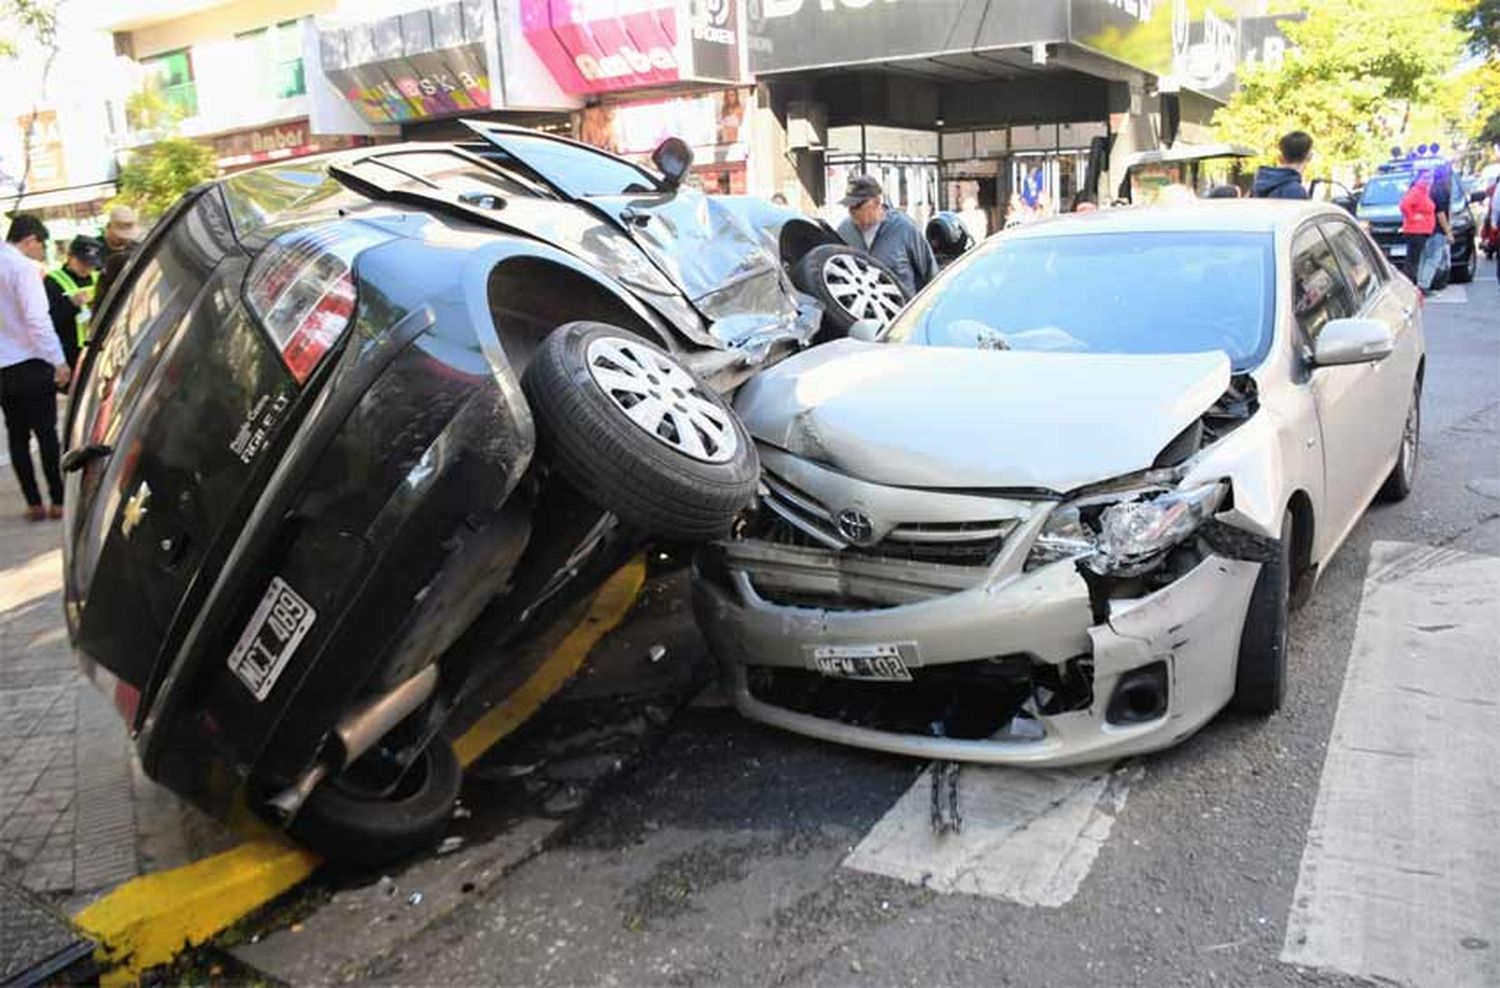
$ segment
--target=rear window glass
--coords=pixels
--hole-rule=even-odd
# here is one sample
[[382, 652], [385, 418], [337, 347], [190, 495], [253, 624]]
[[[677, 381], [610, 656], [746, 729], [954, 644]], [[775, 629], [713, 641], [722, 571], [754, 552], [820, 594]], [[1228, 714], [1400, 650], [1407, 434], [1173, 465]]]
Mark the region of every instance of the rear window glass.
[[534, 188], [515, 179], [475, 163], [461, 156], [442, 152], [423, 151], [383, 155], [375, 160], [380, 164], [396, 170], [418, 181], [405, 183], [409, 185], [427, 183], [453, 193], [488, 192], [508, 196], [525, 196], [538, 194]]
[[223, 180], [222, 187], [236, 233], [242, 237], [275, 221], [280, 215], [290, 211], [315, 211], [328, 213], [340, 209], [353, 209], [368, 203], [368, 199], [349, 189], [328, 173], [324, 161], [270, 166], [236, 174]]

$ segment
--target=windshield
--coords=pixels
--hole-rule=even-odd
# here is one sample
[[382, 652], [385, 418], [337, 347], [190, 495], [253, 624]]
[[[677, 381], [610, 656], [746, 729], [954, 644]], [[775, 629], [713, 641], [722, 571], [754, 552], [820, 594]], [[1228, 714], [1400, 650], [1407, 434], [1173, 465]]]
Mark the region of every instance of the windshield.
[[506, 131], [495, 138], [501, 148], [514, 156], [550, 183], [575, 198], [656, 192], [659, 188], [657, 180], [642, 168], [621, 159], [568, 142], [536, 135]]
[[1375, 177], [1366, 185], [1361, 198], [1361, 205], [1370, 206], [1397, 205], [1415, 178], [1412, 173], [1395, 173]]
[[1274, 307], [1273, 240], [1270, 234], [1210, 232], [1136, 232], [994, 239], [953, 266], [895, 322], [886, 337], [889, 341], [935, 346], [1094, 353], [1153, 354], [1224, 351], [1238, 371], [1257, 365], [1269, 347]]

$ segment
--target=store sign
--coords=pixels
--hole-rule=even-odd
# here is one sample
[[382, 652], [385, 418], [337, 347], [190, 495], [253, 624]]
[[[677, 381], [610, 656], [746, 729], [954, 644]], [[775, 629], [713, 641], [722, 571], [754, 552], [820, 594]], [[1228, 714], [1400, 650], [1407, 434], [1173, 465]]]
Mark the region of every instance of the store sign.
[[[18, 135], [16, 146], [24, 155], [29, 147], [30, 168], [26, 183], [27, 192], [37, 192], [65, 187], [67, 182], [63, 144], [55, 111], [48, 110], [26, 115], [17, 119]], [[19, 180], [27, 162], [19, 158], [14, 177]]]
[[214, 136], [210, 139], [218, 165], [222, 168], [234, 168], [269, 161], [355, 147], [356, 139], [345, 135], [310, 135], [308, 121], [304, 119], [277, 125], [237, 131]]
[[523, 35], [561, 87], [578, 96], [691, 81], [735, 83], [742, 80], [739, 52], [738, 0], [520, 0]]
[[491, 109], [491, 93], [486, 46], [487, 29], [485, 5], [455, 2], [367, 22], [319, 25], [319, 45], [323, 73], [359, 111], [371, 123], [396, 123]]
[[1277, 57], [1285, 45], [1276, 26], [1279, 18], [1257, 16], [1262, 0], [1011, 0], [748, 0], [747, 27], [750, 70], [761, 74], [927, 56], [1030, 46], [1035, 43], [1071, 42], [1092, 49], [1144, 72], [1177, 80], [1180, 85], [1224, 99], [1233, 90], [1235, 71], [1246, 62]]

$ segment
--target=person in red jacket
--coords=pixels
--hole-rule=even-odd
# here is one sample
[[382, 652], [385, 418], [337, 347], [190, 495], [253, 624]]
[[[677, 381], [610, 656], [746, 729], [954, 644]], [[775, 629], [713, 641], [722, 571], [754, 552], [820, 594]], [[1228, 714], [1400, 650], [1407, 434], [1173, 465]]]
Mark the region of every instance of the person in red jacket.
[[[1421, 174], [1412, 183], [1400, 201], [1400, 207], [1403, 219], [1401, 231], [1406, 241], [1406, 274], [1414, 283], [1418, 283], [1418, 266], [1424, 250], [1436, 227], [1436, 206], [1431, 194], [1431, 174]], [[1425, 293], [1428, 287], [1419, 285]]]

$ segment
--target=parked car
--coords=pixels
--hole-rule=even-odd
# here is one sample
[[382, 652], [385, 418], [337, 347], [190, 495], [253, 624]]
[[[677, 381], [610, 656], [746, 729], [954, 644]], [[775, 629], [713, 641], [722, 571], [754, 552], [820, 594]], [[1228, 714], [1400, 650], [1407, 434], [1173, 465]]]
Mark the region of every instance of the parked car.
[[656, 153], [658, 173], [574, 142], [501, 125], [476, 123], [474, 143], [381, 146], [250, 170], [195, 189], [159, 222], [101, 306], [66, 418], [65, 596], [68, 628], [81, 663], [131, 723], [146, 773], [207, 807], [221, 810], [244, 783], [254, 804], [329, 858], [369, 862], [403, 854], [428, 840], [452, 810], [460, 773], [442, 728], [468, 691], [515, 670], [516, 646], [558, 609], [592, 588], [647, 538], [689, 542], [723, 534], [755, 493], [755, 449], [722, 398], [752, 374], [801, 347], [820, 329], [821, 307], [791, 284], [786, 270], [835, 239], [828, 229], [754, 199], [708, 198], [678, 187], [692, 160], [686, 144], [670, 139]]
[[737, 709], [750, 718], [820, 739], [922, 757], [1023, 765], [1067, 765], [1151, 751], [1182, 741], [1227, 705], [1262, 716], [1280, 708], [1287, 682], [1287, 610], [1303, 597], [1373, 499], [1407, 497], [1417, 469], [1424, 356], [1421, 299], [1344, 211], [1324, 204], [1260, 201], [1076, 214], [994, 236], [942, 273], [885, 332], [865, 331], [794, 357], [748, 383], [734, 404], [757, 443], [763, 471], [757, 511], [729, 538], [699, 552], [694, 587], [696, 614], [731, 680]]
[[[1398, 161], [1382, 166], [1380, 172], [1369, 180], [1360, 195], [1356, 214], [1389, 260], [1399, 268], [1405, 264], [1407, 246], [1401, 227], [1400, 201], [1416, 176], [1425, 159], [1414, 161]], [[1446, 172], [1451, 194], [1450, 224], [1454, 238], [1451, 250], [1451, 272], [1439, 272], [1434, 284], [1440, 289], [1449, 282], [1464, 283], [1471, 282], [1477, 271], [1478, 227], [1469, 208], [1470, 196], [1466, 194], [1457, 175], [1450, 170]]]

